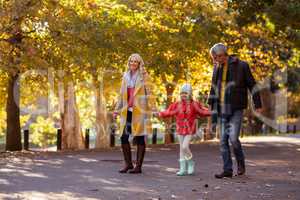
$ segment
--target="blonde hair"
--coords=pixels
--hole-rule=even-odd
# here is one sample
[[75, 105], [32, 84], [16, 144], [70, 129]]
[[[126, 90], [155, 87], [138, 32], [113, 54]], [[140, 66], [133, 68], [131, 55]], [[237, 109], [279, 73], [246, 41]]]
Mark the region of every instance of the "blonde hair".
[[139, 62], [139, 68], [138, 66], [139, 69], [144, 67], [144, 62], [142, 58], [138, 53], [133, 53], [135, 54], [131, 54], [128, 59], [127, 66], [129, 70], [130, 68], [130, 67], [129, 63], [132, 58], [134, 58], [138, 60]]

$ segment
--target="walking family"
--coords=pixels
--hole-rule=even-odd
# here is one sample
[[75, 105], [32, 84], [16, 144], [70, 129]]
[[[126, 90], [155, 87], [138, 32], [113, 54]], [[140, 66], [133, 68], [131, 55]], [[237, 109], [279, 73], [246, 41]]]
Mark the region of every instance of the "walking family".
[[[164, 111], [157, 111], [155, 104], [155, 99], [152, 92], [153, 89], [151, 79], [145, 69], [143, 58], [138, 54], [134, 54], [130, 55], [127, 65], [128, 69], [123, 75], [118, 103], [114, 112], [114, 118], [120, 115], [120, 131], [121, 146], [124, 158], [125, 166], [118, 172], [123, 173], [139, 174], [142, 173], [142, 167], [146, 150], [146, 136], [152, 133], [151, 117], [166, 118], [176, 118], [176, 134], [178, 137], [180, 149], [179, 156], [179, 167], [178, 176], [193, 175], [196, 167], [193, 155], [189, 146], [192, 138], [197, 131], [197, 118], [211, 116], [212, 120], [212, 127], [207, 128], [211, 130], [218, 124], [220, 128], [220, 146], [223, 163], [223, 172], [215, 174], [215, 178], [233, 177], [233, 166], [229, 143], [230, 141], [237, 163], [237, 175], [242, 175], [246, 173], [245, 161], [245, 157], [239, 137], [243, 116], [243, 110], [247, 107], [248, 91], [251, 93], [256, 111], [261, 113], [261, 102], [254, 78], [247, 63], [232, 55], [228, 55], [226, 46], [221, 43], [217, 43], [210, 49], [210, 53], [213, 63], [213, 71], [211, 88], [208, 99], [209, 108], [207, 108], [200, 102], [194, 99], [191, 85], [188, 82], [182, 85], [180, 91], [180, 99], [172, 104]], [[136, 162], [134, 167], [132, 160], [130, 140], [132, 139], [137, 146]]]

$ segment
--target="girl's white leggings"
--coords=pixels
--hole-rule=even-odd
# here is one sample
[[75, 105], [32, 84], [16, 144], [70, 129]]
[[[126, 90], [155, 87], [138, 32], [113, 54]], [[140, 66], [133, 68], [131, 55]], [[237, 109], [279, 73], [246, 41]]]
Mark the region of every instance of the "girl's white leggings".
[[191, 139], [192, 139], [192, 135], [178, 135], [179, 142], [180, 146], [180, 160], [186, 159], [187, 160], [191, 159], [192, 157], [192, 153], [189, 147]]

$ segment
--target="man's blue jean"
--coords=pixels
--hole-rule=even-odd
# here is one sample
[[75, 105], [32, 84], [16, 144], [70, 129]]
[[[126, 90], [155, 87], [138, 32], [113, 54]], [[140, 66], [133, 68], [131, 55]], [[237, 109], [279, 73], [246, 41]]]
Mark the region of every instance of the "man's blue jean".
[[223, 161], [223, 168], [224, 172], [233, 172], [232, 165], [232, 161], [230, 148], [229, 144], [229, 140], [233, 148], [234, 154], [237, 162], [241, 164], [241, 163], [244, 164], [245, 162], [244, 154], [242, 148], [239, 138], [242, 120], [243, 120], [243, 110], [237, 110], [232, 115], [225, 117], [221, 117], [219, 118], [220, 122], [221, 142], [221, 150]]

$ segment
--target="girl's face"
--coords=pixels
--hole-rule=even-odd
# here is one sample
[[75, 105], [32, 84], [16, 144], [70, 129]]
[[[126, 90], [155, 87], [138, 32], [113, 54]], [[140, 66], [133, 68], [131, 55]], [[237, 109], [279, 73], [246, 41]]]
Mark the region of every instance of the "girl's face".
[[189, 99], [189, 94], [185, 92], [182, 92], [181, 94], [180, 92], [181, 100], [185, 101]]
[[129, 66], [130, 70], [134, 72], [137, 71], [137, 70], [139, 67], [140, 62], [137, 60], [139, 59], [137, 59], [133, 57], [134, 58], [131, 58], [129, 62]]

